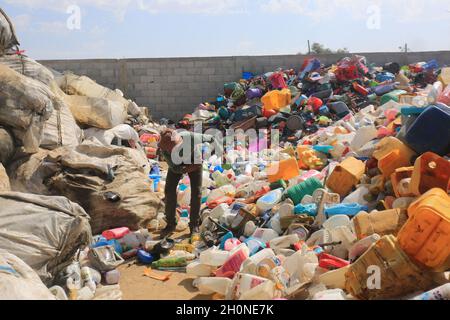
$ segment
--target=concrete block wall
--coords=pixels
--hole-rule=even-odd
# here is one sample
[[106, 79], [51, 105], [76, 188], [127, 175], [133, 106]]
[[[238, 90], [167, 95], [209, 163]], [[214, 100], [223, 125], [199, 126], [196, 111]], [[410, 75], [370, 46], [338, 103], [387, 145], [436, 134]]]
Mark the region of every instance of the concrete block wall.
[[[218, 93], [223, 92], [223, 83], [237, 81], [244, 71], [259, 74], [272, 71], [279, 67], [288, 68], [299, 68], [308, 56], [298, 55], [280, 55], [278, 56], [205, 57], [195, 58], [160, 58], [136, 59], [51, 60], [39, 61], [43, 64], [60, 72], [69, 70], [80, 75], [86, 75], [101, 84], [112, 89], [118, 88], [123, 91], [126, 97], [134, 100], [141, 106], [149, 107], [154, 120], [165, 117], [177, 120], [192, 112], [199, 103], [214, 100]], [[358, 53], [365, 56], [370, 63], [382, 64], [393, 61], [406, 64], [435, 59], [442, 65], [450, 65], [450, 51], [441, 51], [437, 52], [391, 53]], [[340, 55], [330, 54], [316, 56], [325, 64], [331, 64], [348, 55]]]

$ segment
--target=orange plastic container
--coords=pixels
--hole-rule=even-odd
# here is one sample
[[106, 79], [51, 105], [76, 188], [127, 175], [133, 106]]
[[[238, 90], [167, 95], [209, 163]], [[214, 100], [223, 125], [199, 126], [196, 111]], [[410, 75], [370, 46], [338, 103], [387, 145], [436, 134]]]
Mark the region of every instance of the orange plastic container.
[[365, 166], [364, 162], [360, 161], [353, 157], [349, 157], [336, 167], [328, 179], [326, 185], [334, 192], [340, 194], [341, 198], [343, 198], [349, 194], [352, 190], [360, 181], [365, 171]]
[[281, 180], [289, 180], [296, 177], [300, 175], [300, 173], [297, 161], [295, 158], [288, 158], [290, 159], [280, 161], [280, 162], [270, 165], [267, 170], [268, 177], [269, 183], [272, 183]]
[[438, 272], [445, 271], [450, 268], [450, 198], [446, 192], [441, 189], [436, 188], [427, 192], [408, 208], [409, 219], [400, 231], [398, 235], [398, 240], [401, 247], [410, 257], [413, 260], [420, 264]]
[[291, 95], [291, 91], [288, 89], [285, 89], [281, 90], [274, 90], [269, 92], [262, 97], [261, 100], [263, 104], [265, 110], [272, 110], [279, 111], [284, 107], [288, 106], [291, 102], [292, 97]]
[[[371, 300], [389, 299], [394, 298], [396, 299], [401, 298], [416, 291], [427, 291], [434, 287], [435, 285], [431, 272], [414, 264], [405, 252], [401, 248], [395, 236], [391, 235], [386, 235], [373, 245], [355, 262], [351, 264], [345, 276], [346, 280], [345, 285], [346, 290], [354, 296], [360, 299]], [[372, 287], [374, 267], [378, 267], [379, 272], [380, 286], [379, 288]]]
[[434, 188], [439, 188], [448, 191], [450, 187], [450, 162], [443, 158], [431, 152], [427, 152], [421, 156], [416, 160], [410, 186], [410, 191], [414, 194], [419, 196]]
[[297, 148], [297, 152], [298, 164], [299, 168], [303, 170], [319, 170], [323, 168], [324, 168], [325, 164], [323, 160], [319, 157], [318, 156], [316, 152], [308, 146], [300, 145]]
[[411, 158], [417, 154], [398, 139], [393, 137], [389, 137], [381, 140], [377, 146], [375, 152], [373, 153], [373, 157], [378, 160], [378, 166], [380, 170], [386, 178], [390, 177], [394, 173], [396, 169], [403, 167], [407, 167], [411, 166]]
[[391, 180], [394, 192], [397, 198], [404, 197], [413, 197], [415, 196], [408, 188], [409, 192], [403, 192], [403, 193], [399, 190], [401, 190], [400, 185], [402, 180], [406, 179], [411, 178], [414, 170], [414, 167], [403, 167], [405, 168], [400, 168], [395, 170], [395, 171], [391, 176]]

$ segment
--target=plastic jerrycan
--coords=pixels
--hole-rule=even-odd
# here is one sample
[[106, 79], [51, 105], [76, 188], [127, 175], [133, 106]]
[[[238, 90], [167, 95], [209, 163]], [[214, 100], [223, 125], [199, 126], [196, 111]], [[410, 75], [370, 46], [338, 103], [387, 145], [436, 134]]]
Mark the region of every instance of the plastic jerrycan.
[[275, 90], [271, 91], [266, 94], [261, 98], [261, 102], [263, 103], [265, 111], [266, 110], [273, 110], [278, 112], [282, 108], [290, 104], [292, 99], [291, 92], [289, 89], [285, 89], [281, 90]]
[[442, 68], [441, 73], [438, 80], [443, 83], [444, 86], [446, 86], [450, 85], [450, 67], [445, 67], [447, 68]]
[[121, 228], [118, 228], [105, 231], [102, 234], [102, 236], [108, 240], [116, 239], [120, 239], [122, 238], [130, 232], [129, 228], [125, 227]]
[[190, 263], [186, 268], [186, 274], [198, 277], [207, 277], [211, 276], [214, 270], [214, 267], [195, 261], [195, 262]]
[[398, 234], [398, 239], [400, 246], [412, 259], [420, 264], [438, 272], [447, 270], [450, 266], [450, 196], [442, 189], [435, 188], [426, 193], [410, 206], [408, 210], [409, 218]]
[[409, 147], [419, 154], [422, 154], [429, 151], [437, 154], [443, 156], [450, 153], [450, 108], [444, 105], [439, 104], [428, 107], [410, 127], [406, 133], [405, 140]]
[[224, 277], [228, 278], [233, 279], [236, 273], [238, 273], [244, 261], [248, 259], [250, 254], [250, 249], [244, 244], [242, 244], [236, 248], [231, 252], [229, 257], [223, 266], [218, 269], [214, 274], [218, 277]]
[[[426, 270], [416, 265], [400, 247], [395, 236], [389, 235], [383, 237], [373, 245], [358, 259], [354, 263], [350, 265], [349, 269], [345, 276], [346, 278], [346, 291], [352, 294], [354, 297], [365, 300], [384, 299], [397, 298], [419, 290], [427, 290], [433, 285], [434, 281], [431, 274]], [[378, 290], [374, 290], [368, 287], [368, 275], [367, 271], [369, 266], [383, 266], [381, 269], [381, 288]]]
[[267, 170], [269, 183], [273, 183], [282, 180], [286, 181], [296, 177], [300, 175], [300, 173], [297, 160], [294, 157], [275, 163], [269, 166]]
[[450, 106], [450, 85], [448, 85], [439, 96], [437, 101], [441, 103], [446, 104], [448, 106]]
[[272, 259], [276, 256], [273, 250], [268, 248], [269, 249], [264, 249], [245, 260], [242, 265], [241, 272], [244, 273], [256, 274], [257, 272], [257, 267], [259, 263], [266, 259]]
[[332, 191], [339, 194], [341, 198], [345, 198], [360, 181], [365, 171], [366, 167], [364, 162], [360, 161], [353, 157], [350, 157], [346, 159], [336, 167], [329, 177], [326, 184]]
[[216, 247], [214, 247], [202, 252], [200, 255], [200, 262], [207, 265], [212, 266], [218, 267], [222, 266], [226, 262], [229, 257], [230, 253], [226, 251], [222, 250], [220, 250]]
[[268, 193], [259, 199], [258, 200], [256, 204], [260, 212], [265, 212], [272, 209], [274, 207], [280, 202], [283, 194], [283, 189], [277, 189]]
[[353, 151], [357, 151], [363, 147], [366, 144], [377, 137], [378, 136], [378, 132], [375, 126], [364, 126], [357, 131], [355, 137], [351, 143], [350, 147]]
[[251, 274], [242, 273], [238, 273], [235, 277], [229, 290], [226, 296], [226, 300], [239, 300], [244, 294], [248, 292], [254, 288], [259, 286], [269, 281], [267, 279]]
[[450, 162], [443, 158], [431, 152], [427, 152], [421, 156], [416, 160], [412, 175], [409, 189], [414, 195], [419, 196], [434, 188], [439, 188], [443, 190], [448, 191], [450, 187]]
[[406, 222], [408, 218], [406, 210], [396, 209], [388, 210], [370, 213], [362, 212], [355, 216], [352, 221], [353, 221], [354, 229], [358, 240], [361, 240], [365, 238], [374, 234], [378, 234], [381, 236], [392, 234], [393, 235], [397, 235], [400, 230]]
[[265, 301], [274, 299], [276, 295], [276, 286], [274, 282], [270, 280], [267, 281], [254, 287], [247, 291], [243, 292], [239, 300], [250, 301]]
[[200, 294], [206, 295], [210, 295], [216, 293], [221, 294], [219, 295], [225, 296], [232, 284], [232, 280], [227, 278], [219, 277], [201, 277], [194, 280], [193, 284], [200, 292]]
[[272, 239], [269, 243], [270, 248], [275, 249], [279, 249], [288, 248], [292, 245], [299, 242], [300, 240], [297, 234], [292, 234], [286, 236], [278, 237], [274, 239]]
[[376, 147], [376, 149], [373, 154], [373, 157], [378, 160], [378, 167], [385, 177], [390, 177], [394, 173], [396, 169], [403, 167], [407, 167], [411, 166], [412, 159], [416, 154], [415, 152], [402, 142], [396, 138], [392, 137], [388, 137], [381, 140]]

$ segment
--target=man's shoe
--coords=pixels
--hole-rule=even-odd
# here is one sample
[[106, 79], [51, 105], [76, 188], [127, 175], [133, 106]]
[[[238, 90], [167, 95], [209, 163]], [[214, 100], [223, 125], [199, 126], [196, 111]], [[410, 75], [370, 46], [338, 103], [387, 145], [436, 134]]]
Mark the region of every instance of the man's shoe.
[[176, 231], [176, 226], [168, 225], [165, 229], [161, 230], [160, 234], [160, 238], [163, 239], [170, 236], [171, 235]]
[[193, 244], [201, 240], [201, 236], [200, 234], [199, 227], [191, 227], [190, 230], [190, 243]]

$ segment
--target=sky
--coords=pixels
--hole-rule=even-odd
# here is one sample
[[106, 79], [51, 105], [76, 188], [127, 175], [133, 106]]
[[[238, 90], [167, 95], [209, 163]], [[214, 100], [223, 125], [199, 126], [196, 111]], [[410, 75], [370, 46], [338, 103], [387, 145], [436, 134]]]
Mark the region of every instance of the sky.
[[332, 49], [347, 48], [352, 52], [395, 52], [406, 43], [412, 51], [450, 50], [450, 0], [109, 0], [0, 0], [0, 5], [13, 20], [22, 49], [31, 57], [38, 59], [132, 58], [225, 56], [295, 54], [308, 52], [307, 41], [318, 42]]

